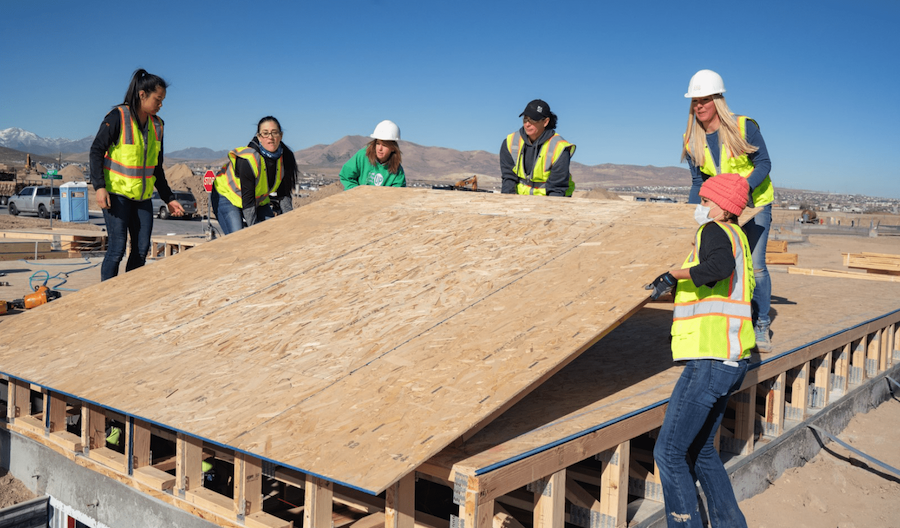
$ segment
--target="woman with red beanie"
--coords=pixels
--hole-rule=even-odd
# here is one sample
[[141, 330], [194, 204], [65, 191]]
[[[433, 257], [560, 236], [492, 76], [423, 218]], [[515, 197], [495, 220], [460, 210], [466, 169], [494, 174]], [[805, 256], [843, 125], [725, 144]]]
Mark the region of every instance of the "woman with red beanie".
[[747, 527], [746, 522], [739, 508], [728, 476], [714, 446], [714, 440], [731, 394], [740, 388], [746, 373], [751, 349], [756, 345], [751, 310], [751, 301], [755, 285], [751, 255], [747, 239], [737, 220], [747, 202], [749, 187], [746, 179], [737, 174], [721, 174], [704, 182], [699, 192], [701, 202], [695, 212], [695, 219], [701, 225], [696, 234], [694, 247], [681, 268], [661, 274], [647, 289], [653, 289], [652, 299], [676, 289], [672, 334], [672, 358], [685, 366], [669, 400], [664, 421], [654, 448], [654, 456], [659, 468], [668, 526], [685, 528], [702, 527], [695, 482], [699, 480], [707, 501], [708, 518], [712, 527]]

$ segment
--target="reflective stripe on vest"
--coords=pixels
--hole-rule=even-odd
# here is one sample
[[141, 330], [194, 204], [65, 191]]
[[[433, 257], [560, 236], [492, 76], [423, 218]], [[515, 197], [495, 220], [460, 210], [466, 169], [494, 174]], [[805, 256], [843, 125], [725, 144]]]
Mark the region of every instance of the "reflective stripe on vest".
[[269, 190], [266, 164], [259, 153], [253, 147], [241, 147], [228, 152], [229, 162], [222, 167], [216, 177], [214, 184], [218, 193], [229, 200], [235, 207], [243, 208], [243, 201], [240, 180], [236, 173], [236, 161], [240, 158], [249, 162], [255, 181], [255, 189], [254, 193], [257, 206], [265, 205], [270, 202], [269, 193], [278, 189], [283, 178], [283, 157], [278, 159], [276, 173], [276, 180], [273, 188]]
[[[518, 177], [517, 194], [530, 195], [546, 195], [546, 183], [549, 177], [553, 165], [564, 150], [569, 149], [570, 157], [574, 155], [576, 146], [563, 139], [560, 135], [555, 133], [552, 137], [541, 146], [530, 179], [524, 170], [523, 151], [524, 139], [518, 131], [507, 136], [506, 144], [514, 163], [514, 171]], [[572, 196], [575, 186], [570, 173], [566, 196]], [[550, 152], [550, 157], [546, 154]]]
[[[719, 166], [716, 166], [710, 153], [708, 144], [705, 148], [703, 166], [699, 168], [701, 172], [709, 176], [714, 176], [724, 173], [737, 173], [746, 179], [753, 172], [754, 166], [746, 154], [736, 157], [731, 157], [731, 153], [726, 148], [720, 137], [720, 149]], [[769, 174], [763, 181], [752, 193], [753, 207], [760, 207], [774, 202], [774, 189]], [[755, 123], [757, 122], [746, 116], [735, 116], [742, 138], [746, 139], [746, 121], [749, 119]]]
[[[745, 235], [739, 226], [717, 222], [723, 229], [730, 241], [735, 262], [735, 269], [732, 275], [718, 282], [711, 288], [704, 285], [695, 286], [691, 279], [679, 280], [676, 292], [672, 331], [672, 350], [674, 360], [706, 358], [737, 360], [749, 356], [749, 351], [756, 344], [752, 323], [751, 299], [755, 282], [749, 248]], [[708, 224], [698, 229], [695, 242], [695, 247], [681, 268], [689, 268], [699, 264], [699, 253], [702, 231]]]
[[120, 105], [116, 107], [120, 115], [121, 131], [118, 143], [109, 148], [104, 157], [103, 169], [107, 192], [124, 196], [133, 200], [148, 200], [152, 194], [155, 183], [154, 173], [162, 143], [163, 133], [162, 121], [157, 116], [149, 116], [146, 135], [142, 133], [137, 122], [127, 105]]

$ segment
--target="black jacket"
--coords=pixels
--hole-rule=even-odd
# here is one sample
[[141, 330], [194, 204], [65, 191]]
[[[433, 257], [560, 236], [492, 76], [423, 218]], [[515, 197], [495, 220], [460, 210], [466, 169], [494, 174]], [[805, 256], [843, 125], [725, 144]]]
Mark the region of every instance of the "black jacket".
[[[89, 155], [90, 165], [90, 176], [91, 184], [96, 191], [105, 187], [105, 180], [103, 172], [103, 161], [106, 153], [109, 149], [117, 144], [121, 136], [121, 120], [119, 111], [113, 110], [106, 115], [92, 144]], [[173, 200], [174, 196], [166, 179], [163, 167], [163, 146], [160, 142], [160, 149], [154, 172], [156, 179], [155, 187], [163, 201], [167, 203]], [[141, 132], [146, 132], [150, 120], [148, 119], [141, 128]]]
[[[569, 185], [569, 171], [570, 153], [566, 149], [561, 154], [558, 160], [551, 168], [551, 172], [546, 183], [546, 192], [548, 196], [565, 196]], [[522, 126], [518, 132], [524, 140], [521, 154], [523, 162], [523, 169], [527, 175], [531, 175], [535, 161], [543, 144], [553, 137], [555, 130], [547, 129], [534, 143], [529, 139]], [[515, 172], [515, 163], [504, 139], [502, 143], [499, 156], [501, 169], [502, 183], [501, 192], [507, 194], [516, 194], [519, 179]]]

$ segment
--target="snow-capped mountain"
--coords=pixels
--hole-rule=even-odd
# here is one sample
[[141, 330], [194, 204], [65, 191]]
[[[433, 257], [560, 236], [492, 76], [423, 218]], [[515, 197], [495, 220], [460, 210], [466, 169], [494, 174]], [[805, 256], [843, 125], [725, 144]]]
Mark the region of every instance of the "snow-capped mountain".
[[0, 146], [40, 155], [55, 155], [59, 153], [79, 153], [89, 151], [94, 137], [88, 137], [75, 141], [64, 138], [43, 138], [31, 132], [18, 128], [9, 128], [0, 131]]

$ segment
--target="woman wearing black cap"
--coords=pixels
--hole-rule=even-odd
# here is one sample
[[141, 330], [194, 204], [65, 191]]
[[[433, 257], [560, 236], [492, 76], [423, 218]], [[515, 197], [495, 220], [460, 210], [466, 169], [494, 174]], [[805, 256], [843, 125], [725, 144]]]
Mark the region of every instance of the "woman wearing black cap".
[[519, 117], [523, 117], [523, 125], [518, 131], [508, 135], [501, 145], [500, 160], [502, 179], [502, 193], [509, 194], [555, 196], [571, 196], [574, 190], [574, 186], [569, 169], [570, 159], [576, 149], [575, 145], [568, 142], [555, 132], [557, 117], [543, 100], [538, 99], [530, 102]]

